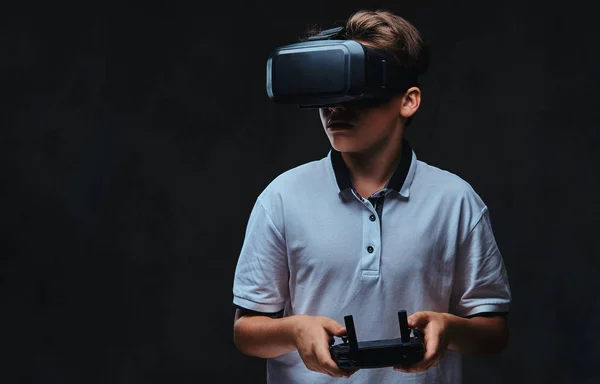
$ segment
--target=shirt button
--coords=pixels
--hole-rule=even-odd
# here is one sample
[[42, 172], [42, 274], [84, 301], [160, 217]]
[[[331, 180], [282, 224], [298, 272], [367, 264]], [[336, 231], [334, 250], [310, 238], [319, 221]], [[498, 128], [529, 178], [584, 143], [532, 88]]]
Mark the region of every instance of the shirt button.
[[367, 250], [369, 253], [373, 253], [374, 249], [372, 246], [369, 246], [368, 245]]
[[370, 221], [375, 221], [376, 219], [375, 215], [372, 215], [369, 217]]

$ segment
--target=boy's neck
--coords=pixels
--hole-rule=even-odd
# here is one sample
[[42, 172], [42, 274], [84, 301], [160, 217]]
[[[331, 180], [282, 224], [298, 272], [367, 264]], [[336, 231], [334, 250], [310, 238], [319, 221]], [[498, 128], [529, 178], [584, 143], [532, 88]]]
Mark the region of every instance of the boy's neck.
[[387, 183], [394, 173], [399, 164], [401, 158], [402, 144], [402, 139], [394, 138], [365, 152], [357, 153], [341, 153], [342, 157], [348, 168], [353, 186], [356, 190], [363, 198], [367, 198], [376, 192], [384, 188]]

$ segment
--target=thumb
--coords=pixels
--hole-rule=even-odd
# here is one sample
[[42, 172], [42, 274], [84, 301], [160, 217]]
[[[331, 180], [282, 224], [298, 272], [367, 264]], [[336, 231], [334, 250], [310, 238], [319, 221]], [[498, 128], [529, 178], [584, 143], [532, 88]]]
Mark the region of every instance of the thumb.
[[424, 312], [417, 312], [408, 317], [408, 327], [411, 328], [424, 328], [427, 324], [429, 320], [427, 314]]
[[346, 334], [346, 328], [342, 325], [336, 321], [332, 319], [329, 319], [325, 322], [324, 322], [323, 326], [329, 334], [340, 337]]

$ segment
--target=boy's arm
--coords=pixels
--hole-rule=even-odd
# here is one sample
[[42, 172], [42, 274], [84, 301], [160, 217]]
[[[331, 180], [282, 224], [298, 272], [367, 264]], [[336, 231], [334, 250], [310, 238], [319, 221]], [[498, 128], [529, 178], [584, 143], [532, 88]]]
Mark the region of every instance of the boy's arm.
[[499, 353], [503, 351], [508, 344], [510, 333], [506, 314], [496, 313], [489, 313], [466, 318], [459, 317], [454, 315], [446, 314], [448, 321], [448, 349], [455, 350], [465, 354], [486, 355]]
[[233, 333], [234, 342], [237, 348], [244, 354], [263, 358], [273, 358], [295, 350], [292, 328], [293, 320], [291, 317], [282, 318], [280, 313], [274, 314], [263, 314], [251, 311], [237, 309], [235, 315]]

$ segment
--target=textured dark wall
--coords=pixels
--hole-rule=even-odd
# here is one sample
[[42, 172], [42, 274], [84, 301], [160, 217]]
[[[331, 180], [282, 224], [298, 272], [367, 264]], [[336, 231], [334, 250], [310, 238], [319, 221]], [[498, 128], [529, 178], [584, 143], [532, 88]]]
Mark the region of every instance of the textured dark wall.
[[109, 8], [107, 4], [33, 7], [2, 13], [3, 25], [0, 41], [1, 126], [1, 219], [0, 348], [4, 351], [0, 381], [8, 383], [143, 383], [264, 382], [264, 361], [241, 355], [232, 344], [231, 281], [252, 203], [268, 182], [286, 169], [324, 156], [329, 148], [316, 113], [270, 104], [265, 92], [265, 62], [271, 48], [294, 41], [311, 24], [331, 25], [361, 8], [387, 7], [413, 21], [431, 45], [433, 62], [423, 82], [423, 106], [407, 135], [420, 159], [460, 175], [474, 186], [490, 208], [497, 239], [509, 272], [514, 297], [511, 345], [498, 357], [465, 359], [466, 383], [547, 382], [590, 383], [600, 379], [595, 363], [600, 361], [597, 230], [600, 226], [598, 195], [600, 166], [598, 29], [593, 12], [571, 2], [560, 5], [514, 1], [498, 3], [429, 1], [408, 3], [362, 1], [293, 3], [269, 1], [130, 8]]

